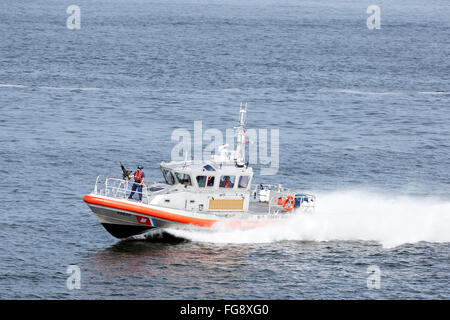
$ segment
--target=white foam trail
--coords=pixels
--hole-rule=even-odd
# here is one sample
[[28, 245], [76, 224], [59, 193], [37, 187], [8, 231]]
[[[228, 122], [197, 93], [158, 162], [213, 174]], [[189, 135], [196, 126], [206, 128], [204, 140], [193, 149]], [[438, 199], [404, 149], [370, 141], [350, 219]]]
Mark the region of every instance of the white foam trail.
[[151, 229], [141, 234], [136, 235], [129, 237], [129, 239], [138, 240], [144, 240], [154, 238], [162, 238], [163, 236], [163, 231], [159, 229]]
[[450, 202], [414, 197], [406, 197], [376, 194], [352, 191], [345, 191], [318, 195], [316, 211], [310, 214], [300, 214], [292, 220], [286, 223], [247, 230], [229, 230], [221, 229], [210, 232], [179, 230], [171, 229], [167, 231], [176, 236], [195, 241], [218, 243], [268, 243], [285, 240], [316, 241], [330, 241], [334, 240], [343, 241], [357, 240], [368, 241], [377, 241], [387, 248], [393, 247], [407, 243], [415, 243], [420, 241], [435, 242], [450, 242]]

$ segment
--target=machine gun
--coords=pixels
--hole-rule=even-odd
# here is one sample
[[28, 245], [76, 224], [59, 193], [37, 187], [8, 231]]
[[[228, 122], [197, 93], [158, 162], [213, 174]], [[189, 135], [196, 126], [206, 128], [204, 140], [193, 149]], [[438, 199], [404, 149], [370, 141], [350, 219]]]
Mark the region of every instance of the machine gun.
[[122, 179], [126, 180], [124, 179], [126, 178], [130, 179], [130, 174], [132, 174], [132, 171], [126, 170], [126, 169], [122, 163], [120, 163], [123, 174], [122, 175]]

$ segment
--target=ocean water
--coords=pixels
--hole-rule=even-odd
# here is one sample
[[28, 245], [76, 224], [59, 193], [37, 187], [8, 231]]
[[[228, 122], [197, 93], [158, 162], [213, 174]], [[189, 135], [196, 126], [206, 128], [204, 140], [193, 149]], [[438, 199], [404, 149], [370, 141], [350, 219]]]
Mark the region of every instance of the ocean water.
[[[64, 2], [53, 0], [23, 1], [1, 0], [0, 5], [0, 129], [0, 299], [450, 299], [450, 4], [447, 0], [373, 1], [173, 1], [113, 0]], [[224, 130], [235, 125], [240, 101], [248, 102], [247, 127], [279, 129], [279, 167], [276, 175], [262, 176], [257, 164], [255, 182], [281, 183], [317, 194], [316, 213], [299, 216], [288, 225], [244, 231], [193, 232], [169, 230], [178, 240], [154, 237], [133, 241], [117, 241], [105, 231], [81, 198], [92, 190], [97, 174], [120, 175], [119, 161], [131, 167], [143, 162], [147, 176], [160, 181], [159, 161], [170, 160], [173, 131], [178, 128], [193, 130], [194, 121], [203, 120], [203, 127]], [[81, 30], [69, 30], [66, 25], [68, 5], [75, 4], [81, 8]], [[381, 30], [367, 29], [367, 6], [375, 4], [381, 7]], [[81, 271], [81, 289], [68, 290], [68, 265], [78, 265]], [[369, 288], [367, 283], [371, 266], [379, 269], [379, 288]]]

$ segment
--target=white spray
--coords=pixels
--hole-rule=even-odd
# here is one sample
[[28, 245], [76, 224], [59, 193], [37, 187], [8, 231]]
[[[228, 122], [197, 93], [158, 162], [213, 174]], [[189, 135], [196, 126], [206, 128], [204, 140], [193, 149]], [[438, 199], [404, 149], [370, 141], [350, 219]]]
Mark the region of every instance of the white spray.
[[333, 240], [344, 241], [354, 240], [371, 241], [377, 241], [385, 247], [392, 247], [407, 243], [415, 243], [420, 241], [435, 242], [450, 242], [450, 202], [427, 198], [386, 195], [354, 191], [344, 191], [319, 195], [315, 212], [306, 214], [300, 214], [289, 222], [247, 230], [227, 230], [221, 229], [210, 232], [179, 230], [171, 229], [167, 231], [176, 236], [195, 241], [218, 243], [268, 243], [286, 240], [315, 241], [329, 241]]

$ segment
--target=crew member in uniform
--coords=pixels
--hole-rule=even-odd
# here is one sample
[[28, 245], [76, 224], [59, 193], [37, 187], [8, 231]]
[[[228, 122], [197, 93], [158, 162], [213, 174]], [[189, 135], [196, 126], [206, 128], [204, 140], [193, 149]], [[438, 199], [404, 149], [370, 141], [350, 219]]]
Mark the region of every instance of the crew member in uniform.
[[143, 169], [143, 166], [142, 165], [138, 165], [136, 170], [133, 175], [134, 181], [134, 183], [133, 183], [130, 195], [128, 198], [128, 199], [132, 199], [133, 196], [137, 189], [137, 193], [139, 194], [139, 201], [142, 201], [142, 186], [144, 181], [145, 175], [142, 169]]

